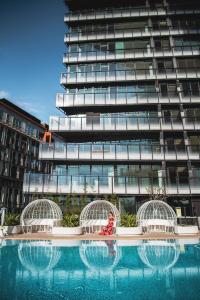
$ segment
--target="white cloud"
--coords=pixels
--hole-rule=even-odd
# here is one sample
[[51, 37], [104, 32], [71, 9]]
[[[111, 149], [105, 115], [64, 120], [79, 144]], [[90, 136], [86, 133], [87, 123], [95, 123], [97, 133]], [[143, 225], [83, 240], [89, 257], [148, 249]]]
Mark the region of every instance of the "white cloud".
[[10, 96], [9, 92], [2, 90], [0, 90], [0, 98], [9, 98]]
[[34, 104], [31, 102], [26, 102], [28, 101], [23, 102], [19, 101], [21, 102], [17, 102], [16, 104], [26, 111], [28, 111], [30, 113], [36, 113], [36, 114], [40, 113], [41, 109], [42, 108], [37, 106], [39, 105]]

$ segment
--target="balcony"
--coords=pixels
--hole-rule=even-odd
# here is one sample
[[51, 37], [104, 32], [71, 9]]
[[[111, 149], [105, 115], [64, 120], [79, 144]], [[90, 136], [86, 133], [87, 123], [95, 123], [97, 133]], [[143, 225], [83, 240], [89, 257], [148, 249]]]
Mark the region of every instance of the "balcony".
[[149, 26], [144, 26], [146, 27], [131, 28], [127, 29], [119, 29], [111, 30], [108, 28], [104, 30], [99, 31], [99, 30], [83, 31], [78, 30], [76, 31], [66, 33], [64, 40], [65, 43], [87, 41], [108, 40], [132, 38], [141, 37], [163, 36], [176, 35], [194, 34], [198, 34], [200, 33], [200, 29], [198, 28], [188, 28], [172, 26], [162, 27], [158, 28], [154, 28]]
[[71, 12], [66, 13], [64, 19], [65, 22], [82, 21], [109, 19], [122, 18], [129, 18], [133, 17], [135, 18], [140, 17], [161, 16], [178, 15], [187, 14], [196, 14], [200, 13], [200, 9], [193, 9], [187, 8], [189, 9], [184, 9], [177, 5], [170, 5], [170, 8], [165, 7], [161, 6], [153, 9], [151, 9], [147, 7], [143, 7], [137, 8], [138, 7], [122, 8], [114, 8], [102, 10], [90, 10]]
[[75, 84], [75, 85], [80, 84], [84, 84], [112, 82], [122, 82], [144, 80], [153, 80], [186, 79], [200, 79], [200, 68], [181, 68], [171, 69], [159, 70], [149, 67], [149, 69], [125, 70], [103, 71], [80, 72], [66, 73], [62, 73], [60, 82], [63, 86]]
[[180, 131], [185, 130], [200, 130], [200, 120], [197, 120], [189, 118], [167, 118], [151, 116], [147, 117], [127, 116], [111, 116], [97, 116], [92, 118], [88, 118], [88, 116], [76, 116], [62, 117], [56, 116], [50, 117], [50, 131], [57, 131], [61, 133], [62, 131], [67, 132], [83, 132], [110, 131], [136, 131], [140, 130], [143, 131], [150, 130], [154, 131], [167, 130], [176, 130]]
[[[113, 94], [107, 93], [77, 93], [71, 94], [67, 93], [65, 94], [59, 93], [56, 97], [56, 107], [60, 108], [69, 112], [70, 110], [79, 112], [80, 114], [82, 108], [92, 107], [119, 106], [125, 106], [149, 104], [166, 104], [173, 103], [177, 104], [184, 103], [200, 103], [200, 96], [194, 96], [188, 92], [188, 95], [186, 96], [182, 93], [168, 93], [167, 95], [163, 95], [160, 93], [147, 92], [149, 93], [142, 92], [138, 93], [125, 92], [123, 93], [117, 93]], [[196, 90], [197, 94], [200, 92]]]
[[67, 64], [72, 63], [90, 62], [111, 61], [129, 59], [151, 58], [162, 57], [170, 57], [174, 56], [178, 57], [187, 56], [195, 56], [200, 54], [200, 46], [176, 46], [170, 48], [168, 47], [160, 49], [156, 49], [151, 47], [144, 48], [140, 48], [124, 49], [113, 51], [101, 51], [69, 52], [64, 54], [63, 63]]
[[169, 183], [165, 178], [135, 177], [113, 176], [81, 176], [59, 175], [37, 174], [25, 174], [24, 181], [23, 190], [25, 194], [30, 194], [34, 193], [39, 194], [86, 194], [109, 194], [132, 195], [148, 195], [147, 187], [154, 186], [165, 187], [168, 194], [171, 195], [199, 194], [200, 177], [180, 178], [174, 178], [173, 183]]
[[200, 146], [190, 146], [178, 145], [162, 146], [159, 144], [148, 145], [144, 144], [133, 144], [98, 143], [72, 144], [60, 143], [52, 144], [44, 143], [46, 144], [40, 144], [39, 160], [52, 160], [64, 163], [71, 161], [138, 161], [145, 160], [150, 161], [154, 161], [167, 160], [171, 161], [184, 160], [200, 160]]

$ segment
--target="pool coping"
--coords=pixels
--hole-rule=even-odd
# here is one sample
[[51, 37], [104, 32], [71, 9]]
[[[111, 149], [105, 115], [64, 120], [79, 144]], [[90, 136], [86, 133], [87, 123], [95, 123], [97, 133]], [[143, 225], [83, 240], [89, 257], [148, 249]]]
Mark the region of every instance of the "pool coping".
[[118, 235], [106, 236], [101, 236], [96, 234], [80, 235], [81, 236], [73, 235], [68, 236], [64, 235], [54, 235], [47, 233], [32, 233], [30, 234], [21, 234], [5, 236], [4, 239], [7, 240], [142, 240], [157, 239], [155, 240], [162, 239], [182, 239], [199, 238], [200, 240], [200, 233], [196, 234], [179, 235], [175, 234], [160, 234], [156, 233], [152, 234], [146, 234], [135, 236], [122, 236]]

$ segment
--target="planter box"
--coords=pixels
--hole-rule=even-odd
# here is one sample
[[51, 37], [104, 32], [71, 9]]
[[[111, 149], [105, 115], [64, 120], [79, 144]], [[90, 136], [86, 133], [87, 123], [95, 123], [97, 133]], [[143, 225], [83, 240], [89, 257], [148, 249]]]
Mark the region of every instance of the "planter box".
[[116, 230], [116, 234], [119, 235], [125, 236], [128, 235], [141, 235], [142, 233], [142, 228], [140, 227], [117, 227]]
[[81, 235], [82, 233], [82, 228], [80, 227], [53, 227], [52, 230], [52, 234], [57, 235]]
[[9, 235], [16, 234], [20, 234], [22, 231], [22, 229], [20, 225], [15, 225], [17, 226], [4, 226], [4, 233]]
[[180, 235], [193, 234], [198, 234], [199, 230], [198, 231], [198, 226], [194, 226], [196, 225], [192, 226], [176, 226], [175, 229], [175, 233]]

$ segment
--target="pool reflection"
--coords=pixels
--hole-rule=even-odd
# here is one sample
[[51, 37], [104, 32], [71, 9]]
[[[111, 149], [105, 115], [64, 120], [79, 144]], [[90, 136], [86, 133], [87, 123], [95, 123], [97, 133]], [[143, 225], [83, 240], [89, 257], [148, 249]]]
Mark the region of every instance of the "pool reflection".
[[116, 241], [108, 240], [104, 241], [81, 241], [81, 244], [79, 248], [80, 257], [85, 266], [89, 269], [93, 271], [99, 272], [100, 271], [110, 271], [114, 269], [117, 265], [121, 257], [121, 250], [119, 246], [118, 248]]
[[3, 241], [0, 248], [0, 280], [1, 284], [0, 293], [0, 300], [6, 300], [17, 299], [23, 300], [27, 299], [31, 300], [44, 299], [52, 300], [63, 299], [77, 300], [82, 299], [89, 300], [93, 299], [98, 300], [107, 299], [111, 300], [118, 299], [122, 300], [145, 299], [151, 300], [156, 299], [200, 299], [200, 246], [199, 239], [192, 241], [191, 239], [186, 241], [182, 240], [155, 240], [141, 241], [143, 240], [131, 241], [120, 240], [114, 241], [62, 241], [58, 240], [46, 241]]

